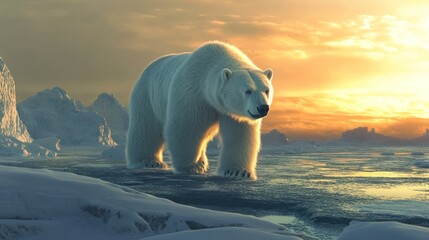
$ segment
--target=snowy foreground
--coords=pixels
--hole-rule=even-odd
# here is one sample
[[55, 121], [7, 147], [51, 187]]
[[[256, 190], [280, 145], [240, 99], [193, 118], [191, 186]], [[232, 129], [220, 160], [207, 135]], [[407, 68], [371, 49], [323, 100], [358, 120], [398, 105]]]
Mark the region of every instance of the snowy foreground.
[[[246, 239], [301, 239], [293, 236], [282, 226], [249, 216], [200, 209], [179, 204], [96, 179], [73, 174], [44, 170], [0, 166], [0, 239], [66, 239], [138, 239], [158, 235], [170, 234], [156, 239], [179, 239], [176, 235], [181, 236], [185, 239], [193, 239], [208, 236], [216, 237], [222, 235], [224, 239], [235, 239], [239, 236]], [[188, 230], [195, 230], [190, 232], [176, 233]]]
[[[0, 239], [143, 239], [220, 239], [224, 240], [231, 239], [311, 239], [307, 236], [292, 234], [282, 226], [250, 216], [201, 209], [178, 204], [165, 199], [159, 198], [97, 179], [69, 173], [57, 172], [49, 170], [31, 169], [0, 166]], [[427, 228], [393, 222], [383, 222], [373, 223], [353, 222], [341, 235], [338, 240], [361, 239], [397, 239], [418, 240], [429, 239], [429, 229]]]

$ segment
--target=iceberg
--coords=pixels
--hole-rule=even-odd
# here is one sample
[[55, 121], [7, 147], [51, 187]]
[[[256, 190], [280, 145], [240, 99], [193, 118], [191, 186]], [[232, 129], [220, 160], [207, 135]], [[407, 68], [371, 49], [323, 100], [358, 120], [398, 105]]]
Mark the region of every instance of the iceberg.
[[53, 137], [60, 139], [62, 145], [71, 146], [112, 146], [116, 145], [111, 136], [111, 132], [104, 118], [95, 112], [80, 110], [76, 105], [75, 101], [69, 97], [67, 93], [61, 88], [56, 87], [44, 90], [18, 104], [18, 111], [21, 118], [27, 127], [30, 134], [34, 139]]
[[16, 96], [15, 83], [11, 73], [2, 58], [0, 58], [0, 156], [55, 156], [56, 154], [47, 149], [42, 147], [33, 141], [33, 139], [30, 135], [25, 125], [21, 120], [16, 108]]
[[32, 143], [32, 139], [26, 127], [20, 118], [16, 109], [16, 96], [15, 83], [11, 73], [1, 57], [0, 60], [0, 134], [6, 136], [12, 137], [22, 142]]
[[108, 126], [111, 130], [113, 139], [116, 143], [120, 144], [124, 144], [126, 139], [126, 133], [128, 129], [129, 120], [129, 116], [128, 112], [124, 106], [120, 104], [116, 98], [111, 94], [105, 93], [101, 93], [97, 98], [87, 109], [93, 111], [97, 113], [105, 118]]

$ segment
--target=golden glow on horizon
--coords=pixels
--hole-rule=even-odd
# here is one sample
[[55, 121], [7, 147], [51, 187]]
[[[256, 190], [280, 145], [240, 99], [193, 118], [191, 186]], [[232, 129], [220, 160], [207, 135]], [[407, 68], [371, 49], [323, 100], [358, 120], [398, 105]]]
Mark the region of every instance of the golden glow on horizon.
[[306, 95], [301, 93], [299, 96], [282, 97], [278, 97], [276, 102], [274, 102], [272, 116], [270, 115], [263, 123], [268, 123], [264, 128], [265, 131], [272, 129], [268, 126], [275, 126], [279, 129], [288, 134], [289, 137], [297, 139], [331, 139], [340, 137], [342, 132], [348, 130], [361, 126], [367, 126], [371, 128], [375, 128], [377, 132], [396, 137], [414, 138], [423, 135], [429, 127], [428, 120], [429, 96], [421, 96], [409, 94], [399, 94], [394, 95], [390, 94], [363, 93], [338, 91], [331, 91], [330, 93]]

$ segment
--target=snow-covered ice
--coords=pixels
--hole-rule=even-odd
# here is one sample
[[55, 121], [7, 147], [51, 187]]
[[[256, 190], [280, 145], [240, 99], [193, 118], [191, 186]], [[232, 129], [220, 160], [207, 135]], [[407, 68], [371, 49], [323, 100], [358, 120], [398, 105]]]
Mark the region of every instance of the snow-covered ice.
[[104, 118], [97, 113], [78, 109], [74, 100], [70, 98], [66, 92], [60, 88], [57, 87], [44, 90], [18, 104], [18, 111], [22, 120], [27, 127], [32, 137], [36, 139], [50, 137], [55, 137], [61, 140], [61, 144], [66, 145], [84, 145], [88, 146], [95, 145], [112, 146], [116, 144], [111, 137], [111, 132]]
[[36, 143], [25, 143], [18, 140], [12, 137], [11, 137], [0, 135], [0, 156], [21, 156], [44, 157], [55, 157], [57, 153], [50, 151], [50, 150], [43, 147]]
[[429, 240], [429, 228], [428, 228], [396, 222], [352, 222], [343, 232], [337, 240]]
[[33, 141], [35, 142], [32, 142], [41, 146], [54, 152], [57, 152], [61, 150], [60, 145], [60, 139], [59, 139], [55, 137], [49, 137], [45, 138], [40, 138]]
[[167, 234], [150, 237], [144, 239], [151, 240], [169, 240], [173, 239], [178, 240], [220, 240], [218, 239], [227, 240], [235, 240], [239, 239], [254, 240], [263, 240], [267, 239], [276, 240], [298, 240], [302, 238], [291, 236], [287, 236], [269, 233], [253, 229], [246, 229], [234, 227], [226, 227], [224, 228], [219, 228], [205, 229], [190, 231], [184, 231], [177, 233]]
[[[220, 234], [225, 226], [225, 233], [239, 235], [241, 231], [245, 237], [254, 234], [265, 239], [300, 239], [298, 238], [286, 238], [285, 235], [292, 235], [283, 226], [268, 222], [252, 216], [207, 210], [177, 204], [168, 200], [159, 198], [97, 179], [67, 173], [41, 169], [31, 169], [0, 166], [0, 239], [134, 239], [169, 233], [174, 238], [176, 232], [214, 228], [214, 234]], [[254, 230], [245, 230], [249, 228]]]

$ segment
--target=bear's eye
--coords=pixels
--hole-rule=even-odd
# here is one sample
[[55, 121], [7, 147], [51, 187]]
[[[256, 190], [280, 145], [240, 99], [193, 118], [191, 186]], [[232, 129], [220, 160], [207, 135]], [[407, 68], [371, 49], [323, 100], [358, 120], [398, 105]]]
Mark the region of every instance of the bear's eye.
[[269, 94], [269, 90], [266, 90], [265, 93], [268, 97]]
[[245, 94], [249, 95], [253, 92], [251, 90], [247, 90], [246, 89]]

